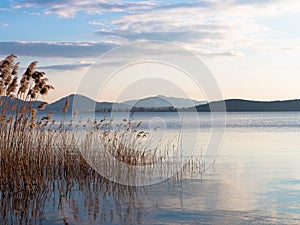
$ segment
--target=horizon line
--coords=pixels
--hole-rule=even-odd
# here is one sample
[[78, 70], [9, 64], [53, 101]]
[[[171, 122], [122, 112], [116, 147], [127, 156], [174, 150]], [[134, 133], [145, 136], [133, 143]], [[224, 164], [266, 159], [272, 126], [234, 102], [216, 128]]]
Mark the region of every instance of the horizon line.
[[[201, 100], [183, 97], [166, 96], [161, 94], [155, 95], [150, 95], [139, 98], [133, 99], [129, 99], [117, 102], [104, 100], [102, 101], [97, 100], [85, 95], [77, 93], [71, 93], [62, 97], [56, 98], [56, 100], [50, 101], [49, 100], [49, 104], [50, 104], [54, 103], [64, 98], [74, 95], [79, 95], [90, 99], [96, 102], [118, 103], [123, 103], [127, 101], [137, 101], [143, 99], [162, 96], [168, 98], [172, 98], [185, 99], [193, 101], [197, 101], [204, 102], [208, 103], [221, 101], [236, 100], [250, 101], [259, 102], [280, 102], [289, 101], [300, 100], [300, 97], [296, 98], [282, 99], [267, 99], [269, 100], [263, 99], [255, 99], [239, 97], [230, 97], [222, 99], [206, 100]], [[42, 100], [38, 100], [36, 101], [40, 101]]]

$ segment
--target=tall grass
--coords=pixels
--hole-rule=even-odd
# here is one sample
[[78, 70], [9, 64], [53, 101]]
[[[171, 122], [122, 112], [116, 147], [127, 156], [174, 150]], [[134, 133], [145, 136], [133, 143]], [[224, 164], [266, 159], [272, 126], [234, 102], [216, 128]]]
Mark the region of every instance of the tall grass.
[[[125, 196], [130, 198], [138, 193], [140, 189], [115, 183], [99, 175], [87, 162], [81, 153], [87, 153], [97, 149], [104, 150], [117, 161], [133, 166], [140, 166], [149, 165], [154, 167], [157, 162], [161, 162], [168, 159], [168, 148], [161, 152], [158, 147], [150, 147], [151, 138], [150, 134], [140, 129], [141, 123], [135, 124], [131, 121], [124, 120], [122, 124], [117, 125], [115, 129], [111, 129], [113, 121], [106, 119], [82, 122], [79, 120], [75, 125], [73, 121], [66, 122], [63, 120], [58, 122], [51, 119], [52, 113], [42, 117], [38, 117], [40, 111], [44, 110], [48, 103], [42, 101], [39, 105], [35, 105], [39, 98], [46, 95], [54, 88], [46, 77], [44, 72], [36, 70], [37, 62], [32, 62], [22, 75], [18, 78], [18, 69], [19, 63], [15, 63], [16, 56], [12, 54], [0, 62], [0, 100], [1, 104], [0, 113], [0, 219], [3, 224], [40, 224], [38, 218], [42, 218], [45, 205], [51, 196], [55, 195], [58, 200], [58, 209], [61, 203], [68, 198], [74, 189], [80, 190], [87, 195], [95, 195], [100, 192], [113, 193], [116, 197]], [[115, 173], [119, 169], [117, 164], [112, 164], [104, 158], [99, 161], [102, 169]], [[69, 102], [68, 98], [61, 112], [66, 114]], [[120, 176], [131, 176], [130, 171], [120, 171]], [[95, 199], [89, 198], [92, 206]]]

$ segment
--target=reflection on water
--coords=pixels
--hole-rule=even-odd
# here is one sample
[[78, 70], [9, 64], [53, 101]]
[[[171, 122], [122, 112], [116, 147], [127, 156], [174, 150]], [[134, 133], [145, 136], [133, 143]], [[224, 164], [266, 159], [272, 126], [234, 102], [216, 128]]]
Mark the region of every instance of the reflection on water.
[[[237, 126], [229, 128], [225, 135], [221, 151], [214, 165], [202, 174], [195, 170], [185, 174], [182, 179], [178, 177], [155, 185], [144, 187], [131, 187], [119, 185], [107, 181], [95, 174], [86, 178], [75, 179], [75, 181], [70, 183], [57, 182], [52, 184], [52, 188], [42, 188], [34, 194], [21, 192], [17, 193], [0, 192], [1, 207], [0, 212], [0, 224], [157, 224], [300, 224], [300, 143], [299, 134], [293, 125], [290, 130], [283, 121], [288, 121], [285, 115], [281, 122], [280, 129], [272, 131], [267, 125], [266, 130], [248, 127], [245, 133], [246, 124], [242, 130]], [[266, 115], [251, 115], [247, 117], [259, 124], [259, 118], [266, 118]], [[268, 123], [274, 124], [279, 117], [278, 113], [268, 117]], [[235, 114], [236, 120], [251, 123], [242, 116], [238, 118]], [[287, 123], [294, 123], [297, 114], [291, 114], [292, 122]]]
[[[204, 112], [196, 114], [197, 113], [185, 112], [180, 113], [174, 112], [136, 112], [133, 117], [128, 113], [124, 112], [112, 113], [100, 113], [81, 113], [80, 115], [84, 121], [85, 118], [96, 118], [101, 119], [104, 117], [113, 118], [117, 124], [125, 118], [129, 119], [133, 119], [137, 121], [143, 121], [143, 129], [146, 129], [157, 124], [162, 128], [173, 129], [178, 129], [183, 125], [185, 129], [199, 129], [209, 131], [212, 126], [212, 120], [214, 120], [214, 127], [223, 126], [223, 118], [221, 112], [219, 118], [216, 112], [214, 117], [209, 113]], [[226, 125], [227, 131], [252, 132], [289, 132], [293, 131], [296, 132], [300, 131], [300, 112], [269, 112], [265, 113], [261, 112], [245, 112], [241, 113], [235, 112], [226, 113]], [[62, 115], [54, 115], [54, 119], [59, 122], [64, 119], [68, 121], [72, 119], [72, 114]]]

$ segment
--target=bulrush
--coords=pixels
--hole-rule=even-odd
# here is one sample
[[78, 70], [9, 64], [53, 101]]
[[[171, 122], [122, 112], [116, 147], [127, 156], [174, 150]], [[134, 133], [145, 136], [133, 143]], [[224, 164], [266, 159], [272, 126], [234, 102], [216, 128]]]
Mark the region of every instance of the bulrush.
[[51, 85], [44, 85], [42, 89], [40, 90], [40, 94], [43, 95], [47, 95], [50, 90], [55, 88]]
[[8, 97], [11, 93], [16, 91], [18, 86], [17, 79], [17, 78], [16, 76], [8, 86], [6, 93], [6, 94]]
[[31, 79], [33, 74], [35, 71], [36, 66], [38, 62], [39, 61], [35, 61], [33, 62], [28, 66], [26, 70], [25, 75], [27, 79], [28, 80], [30, 80]]
[[21, 84], [21, 85], [18, 91], [19, 96], [21, 94], [23, 94], [28, 90], [29, 86], [29, 82], [26, 80], [22, 83]]
[[13, 75], [17, 75], [18, 73], [19, 66], [20, 62], [19, 62], [14, 65], [11, 75], [12, 74]]
[[31, 89], [28, 91], [28, 97], [29, 95], [31, 99], [36, 99], [37, 97], [37, 92], [35, 90]]
[[[32, 162], [37, 161], [40, 156], [40, 152], [35, 152], [32, 150], [39, 148], [39, 145], [48, 144], [43, 141], [46, 134], [38, 132], [38, 121], [36, 121], [37, 111], [33, 106], [33, 102], [37, 100], [39, 91], [34, 90], [34, 85], [38, 79], [38, 87], [42, 81], [42, 86], [47, 86], [52, 87], [44, 76], [44, 72], [35, 71], [37, 61], [33, 62], [29, 65], [19, 81], [17, 76], [19, 67], [19, 63], [14, 63], [15, 55], [11, 54], [0, 62], [0, 96], [5, 96], [1, 98], [0, 123], [0, 199], [5, 190], [13, 193], [17, 193], [21, 191], [33, 191], [40, 185], [44, 185], [44, 177], [38, 177], [40, 168]], [[44, 109], [47, 103], [43, 102], [37, 109]], [[18, 99], [11, 99], [16, 97]]]
[[47, 115], [43, 117], [42, 116], [42, 120], [49, 120], [47, 121], [51, 120], [52, 116], [52, 114], [49, 114]]
[[0, 96], [3, 96], [5, 92], [5, 89], [2, 83], [0, 83]]
[[64, 112], [62, 113], [66, 113], [69, 105], [69, 97], [67, 97], [65, 103], [65, 104], [62, 111]]
[[32, 120], [33, 121], [37, 120], [36, 119], [36, 116], [37, 110], [35, 109], [31, 109], [30, 112]]
[[40, 82], [42, 78], [45, 74], [44, 72], [34, 71], [32, 75], [33, 80], [34, 78], [35, 83], [39, 83]]
[[49, 104], [46, 102], [42, 102], [38, 107], [39, 111], [40, 110], [46, 109], [44, 108]]

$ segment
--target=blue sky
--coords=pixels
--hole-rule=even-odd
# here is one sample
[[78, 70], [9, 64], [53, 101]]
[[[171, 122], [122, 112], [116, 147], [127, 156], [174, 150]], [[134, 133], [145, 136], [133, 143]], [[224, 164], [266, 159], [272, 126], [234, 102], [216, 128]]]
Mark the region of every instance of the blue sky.
[[[30, 0], [19, 1], [0, 1], [0, 52], [1, 58], [12, 52], [18, 55], [24, 68], [32, 60], [39, 60], [39, 69], [45, 71], [56, 87], [56, 91], [49, 95], [49, 100], [53, 101], [67, 94], [76, 92], [79, 83], [91, 64], [100, 56], [107, 51], [123, 44], [141, 40], [160, 40], [175, 43], [197, 54], [207, 65], [216, 79], [225, 98], [241, 98], [266, 100], [300, 98], [300, 62], [300, 30], [298, 29], [300, 21], [300, 2], [296, 0], [223, 0], [187, 1], [151, 1], [61, 0]], [[204, 97], [191, 92], [190, 97], [198, 99]], [[113, 100], [109, 95], [105, 100]], [[158, 94], [175, 94], [166, 92]], [[137, 87], [137, 96], [139, 91]]]

